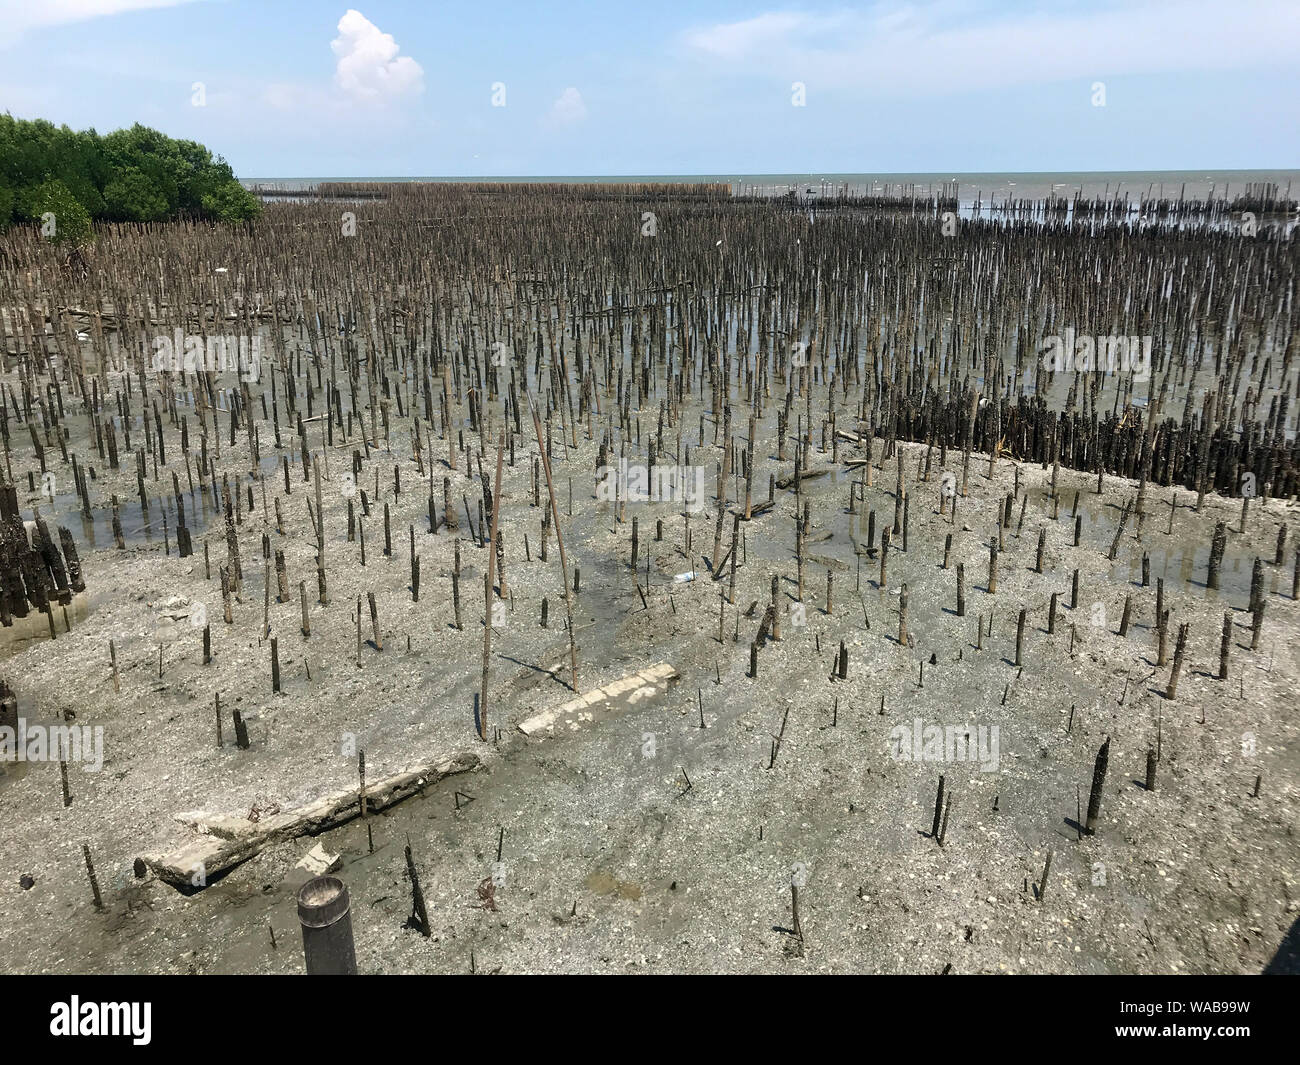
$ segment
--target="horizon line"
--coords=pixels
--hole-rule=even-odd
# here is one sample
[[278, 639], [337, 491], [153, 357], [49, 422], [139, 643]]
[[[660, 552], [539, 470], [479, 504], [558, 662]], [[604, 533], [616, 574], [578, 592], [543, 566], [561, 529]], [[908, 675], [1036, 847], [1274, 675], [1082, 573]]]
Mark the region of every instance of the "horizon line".
[[955, 170], [867, 171], [797, 171], [775, 172], [724, 171], [681, 173], [662, 172], [654, 173], [522, 174], [407, 174], [385, 175], [269, 175], [240, 177], [242, 181], [295, 179], [370, 181], [463, 180], [539, 180], [545, 178], [719, 178], [729, 175], [748, 178], [779, 177], [816, 177], [818, 173], [836, 177], [893, 177], [940, 176], [946, 174], [973, 176], [991, 176], [1014, 175], [1037, 176], [1070, 174], [1107, 175], [1142, 174], [1189, 174], [1205, 171], [1210, 173], [1231, 171], [1249, 173], [1300, 172], [1300, 165], [1291, 166], [1213, 167], [1195, 167], [1118, 170], [1079, 170], [1059, 169], [1037, 170], [993, 170], [971, 171]]

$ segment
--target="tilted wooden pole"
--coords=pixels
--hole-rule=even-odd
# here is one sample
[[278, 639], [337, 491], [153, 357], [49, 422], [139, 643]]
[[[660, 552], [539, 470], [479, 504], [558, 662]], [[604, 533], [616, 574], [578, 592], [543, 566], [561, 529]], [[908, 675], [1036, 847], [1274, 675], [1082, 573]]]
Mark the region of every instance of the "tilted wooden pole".
[[562, 568], [562, 582], [569, 634], [572, 679], [571, 686], [576, 694], [579, 690], [577, 660], [570, 587], [565, 553], [560, 525], [558, 506], [554, 490], [550, 464], [543, 439], [540, 420], [535, 405], [530, 399], [530, 410], [534, 424], [542, 466], [546, 477], [552, 517]]
[[485, 619], [483, 664], [479, 711], [479, 733], [481, 739], [487, 741], [487, 704], [490, 668], [494, 578], [499, 519], [501, 483], [505, 435], [503, 430], [499, 434], [498, 455], [492, 504], [491, 537], [489, 552], [489, 564], [485, 589]]

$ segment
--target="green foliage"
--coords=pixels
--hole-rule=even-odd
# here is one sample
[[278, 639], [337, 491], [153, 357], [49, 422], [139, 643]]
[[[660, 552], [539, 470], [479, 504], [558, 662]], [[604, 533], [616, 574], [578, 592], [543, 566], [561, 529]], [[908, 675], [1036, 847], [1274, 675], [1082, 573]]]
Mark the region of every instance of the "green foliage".
[[201, 201], [204, 212], [221, 222], [236, 222], [243, 221], [256, 217], [261, 212], [261, 202], [237, 181], [232, 178], [218, 185], [213, 192], [202, 194]]
[[[42, 120], [17, 120], [7, 113], [0, 115], [0, 229], [14, 220], [37, 221], [47, 210], [55, 210], [59, 231], [65, 230], [63, 214], [67, 215], [68, 236], [59, 239], [79, 240], [89, 236], [89, 221], [156, 222], [185, 217], [223, 222], [240, 222], [260, 215], [261, 202], [238, 183], [226, 161], [194, 141], [173, 139], [139, 124], [101, 136], [94, 130], [77, 131]], [[83, 215], [87, 222], [84, 235], [76, 235]], [[57, 202], [63, 213], [51, 206], [39, 207]]]
[[61, 180], [52, 179], [24, 190], [20, 198], [20, 207], [23, 214], [41, 225], [42, 234], [59, 243], [82, 243], [91, 235], [91, 215]]
[[125, 167], [105, 186], [103, 197], [107, 212], [111, 217], [138, 222], [149, 222], [162, 220], [168, 216], [172, 207], [164, 191], [155, 180], [137, 167]]

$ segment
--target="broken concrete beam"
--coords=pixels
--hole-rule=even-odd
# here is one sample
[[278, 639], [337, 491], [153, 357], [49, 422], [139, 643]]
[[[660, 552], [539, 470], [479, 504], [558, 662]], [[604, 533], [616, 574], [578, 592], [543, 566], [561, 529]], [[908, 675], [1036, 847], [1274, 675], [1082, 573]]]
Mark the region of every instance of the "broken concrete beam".
[[256, 834], [258, 829], [258, 823], [250, 821], [245, 817], [236, 815], [211, 814], [204, 811], [184, 811], [173, 815], [174, 820], [204, 835], [211, 835], [224, 840], [232, 840], [246, 838]]
[[[236, 816], [195, 811], [175, 815], [202, 835], [167, 854], [142, 854], [139, 859], [159, 878], [187, 892], [203, 890], [213, 878], [258, 854], [264, 847], [308, 835], [314, 835], [343, 824], [359, 814], [359, 786], [337, 791], [295, 810], [263, 817], [255, 822]], [[366, 784], [367, 810], [382, 810], [449, 775], [467, 772], [482, 764], [478, 756], [471, 752], [464, 752]]]
[[575, 730], [593, 722], [598, 715], [605, 717], [666, 691], [670, 683], [680, 678], [677, 670], [668, 663], [658, 663], [592, 690], [559, 706], [532, 715], [518, 725], [519, 730], [529, 736], [554, 732], [557, 726]]

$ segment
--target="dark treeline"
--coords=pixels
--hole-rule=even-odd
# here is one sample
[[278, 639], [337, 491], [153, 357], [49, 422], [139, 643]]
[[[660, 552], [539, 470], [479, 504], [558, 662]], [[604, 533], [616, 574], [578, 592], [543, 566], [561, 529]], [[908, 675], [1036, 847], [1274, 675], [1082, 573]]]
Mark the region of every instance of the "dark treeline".
[[48, 212], [55, 215], [56, 231], [46, 235], [77, 242], [89, 234], [90, 222], [154, 222], [187, 218], [231, 222], [256, 217], [261, 203], [238, 183], [229, 165], [197, 142], [174, 139], [140, 125], [102, 135], [93, 130], [77, 131], [42, 120], [19, 120], [6, 113], [0, 116], [0, 229], [16, 221], [39, 222]]

